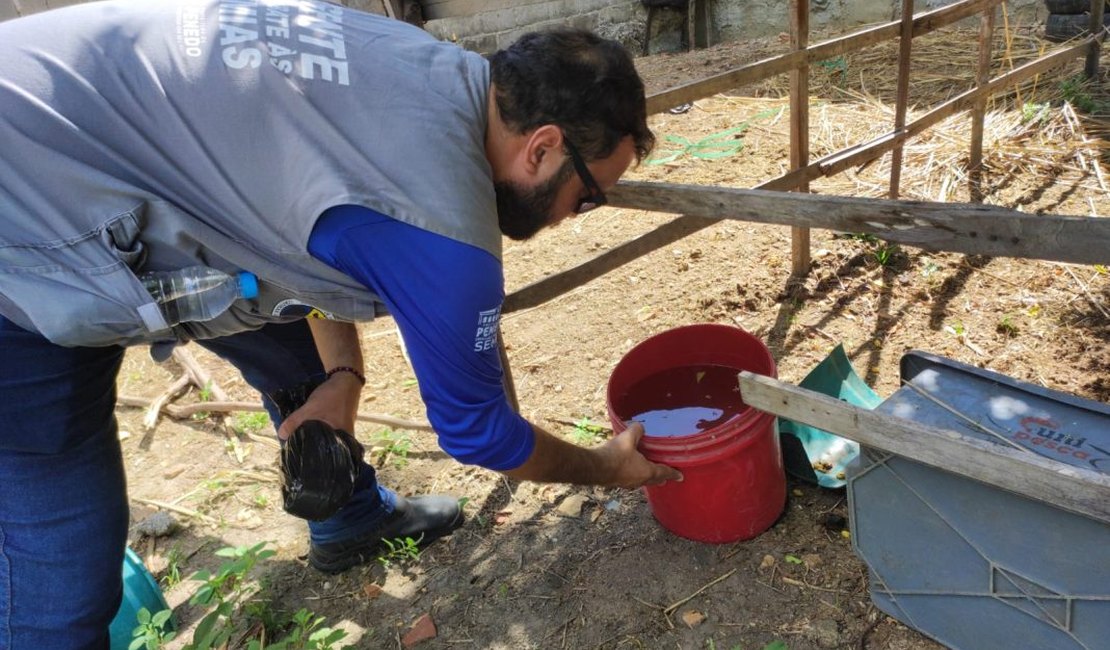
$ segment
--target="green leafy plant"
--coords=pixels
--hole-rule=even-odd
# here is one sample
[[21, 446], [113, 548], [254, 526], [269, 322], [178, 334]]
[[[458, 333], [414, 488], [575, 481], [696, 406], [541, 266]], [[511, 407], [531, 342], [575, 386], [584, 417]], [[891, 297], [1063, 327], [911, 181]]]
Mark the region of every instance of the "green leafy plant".
[[228, 643], [234, 631], [234, 618], [239, 604], [254, 593], [254, 589], [246, 580], [248, 574], [259, 561], [273, 556], [275, 552], [266, 548], [266, 541], [250, 547], [225, 547], [215, 552], [217, 556], [228, 558], [214, 574], [204, 569], [197, 572], [190, 578], [203, 582], [189, 601], [191, 605], [213, 608], [202, 619], [195, 628], [192, 643], [186, 645], [183, 650], [212, 650], [223, 646]]
[[421, 552], [419, 546], [419, 539], [415, 540], [409, 536], [404, 538], [384, 539], [382, 541], [388, 549], [377, 558], [378, 562], [388, 571], [395, 563], [406, 565], [413, 564], [419, 561]]
[[1095, 99], [1091, 93], [1091, 83], [1082, 75], [1075, 75], [1060, 82], [1060, 88], [1063, 98], [1077, 109], [1089, 114], [1106, 112], [1106, 104]]
[[676, 135], [664, 135], [664, 141], [670, 145], [662, 147], [658, 157], [645, 162], [649, 165], [657, 165], [671, 162], [685, 155], [706, 160], [716, 160], [734, 155], [742, 150], [744, 146], [742, 134], [750, 128], [752, 121], [764, 119], [775, 116], [784, 109], [772, 109], [757, 113], [749, 121], [745, 121], [736, 126], [695, 141]]
[[578, 444], [585, 445], [589, 445], [593, 444], [602, 438], [606, 430], [604, 427], [592, 423], [588, 417], [583, 417], [582, 419], [574, 423], [574, 429], [572, 433], [573, 440]]
[[1005, 314], [996, 326], [997, 331], [1002, 334], [1009, 337], [1015, 337], [1019, 332], [1019, 327], [1015, 324], [1013, 315], [1009, 314]]
[[784, 559], [787, 563], [794, 564], [803, 564], [803, 561], [799, 558], [790, 554], [784, 555]]
[[1022, 105], [1022, 123], [1027, 124], [1031, 123], [1038, 124], [1045, 121], [1051, 109], [1050, 103], [1039, 103], [1027, 102]]
[[165, 572], [161, 578], [160, 582], [164, 588], [169, 589], [174, 587], [181, 582], [181, 564], [184, 558], [179, 544], [174, 544], [166, 555], [167, 566]]
[[886, 267], [893, 264], [897, 254], [901, 251], [897, 245], [891, 245], [883, 244], [877, 246], [872, 253], [873, 257], [880, 266]]
[[292, 618], [293, 630], [286, 636], [275, 643], [263, 646], [261, 641], [253, 640], [247, 644], [247, 650], [331, 650], [340, 648], [335, 644], [347, 637], [347, 633], [341, 629], [322, 627], [325, 618], [317, 615], [305, 609], [300, 609]]
[[388, 429], [383, 429], [378, 435], [378, 440], [375, 446], [381, 449], [381, 455], [378, 463], [384, 463], [386, 459], [392, 458], [395, 467], [399, 469], [408, 464], [408, 455], [411, 449], [412, 442], [408, 435], [401, 433], [395, 433]]
[[138, 623], [132, 633], [133, 638], [127, 650], [160, 650], [167, 643], [175, 638], [176, 632], [168, 629], [172, 610], [168, 609], [162, 610], [152, 615], [144, 606], [138, 611], [136, 616]]
[[270, 425], [270, 420], [268, 414], [264, 412], [252, 412], [250, 413], [236, 413], [233, 419], [233, 428], [237, 431], [243, 433], [257, 433]]

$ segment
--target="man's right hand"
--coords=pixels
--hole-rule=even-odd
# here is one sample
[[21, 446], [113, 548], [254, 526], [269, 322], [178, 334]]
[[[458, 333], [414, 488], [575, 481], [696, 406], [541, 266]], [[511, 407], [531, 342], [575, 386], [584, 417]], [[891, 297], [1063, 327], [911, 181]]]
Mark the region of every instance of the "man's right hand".
[[677, 469], [650, 461], [638, 450], [638, 445], [645, 433], [643, 426], [640, 422], [633, 422], [623, 431], [596, 450], [610, 457], [609, 464], [615, 468], [610, 486], [629, 488], [636, 488], [645, 485], [658, 485], [671, 480], [682, 481], [684, 477]]

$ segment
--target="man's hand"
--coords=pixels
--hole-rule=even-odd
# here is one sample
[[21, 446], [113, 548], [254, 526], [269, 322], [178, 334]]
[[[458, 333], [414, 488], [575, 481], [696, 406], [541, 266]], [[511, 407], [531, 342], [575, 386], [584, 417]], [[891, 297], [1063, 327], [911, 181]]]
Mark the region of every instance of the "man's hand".
[[[304, 405], [285, 419], [278, 431], [279, 438], [286, 439], [305, 421], [313, 419], [325, 422], [334, 428], [341, 429], [353, 434], [362, 385], [353, 373], [338, 371], [313, 391]], [[355, 324], [321, 319], [309, 319], [308, 323], [325, 369], [348, 367], [362, 371], [363, 363], [359, 336]]]
[[278, 431], [278, 436], [283, 440], [288, 439], [303, 422], [309, 420], [319, 420], [325, 422], [334, 428], [353, 433], [361, 389], [361, 383], [350, 373], [341, 372], [335, 374], [314, 390], [303, 406], [292, 413], [284, 420]]
[[598, 453], [609, 456], [608, 464], [615, 469], [608, 485], [627, 488], [634, 488], [646, 485], [658, 485], [670, 480], [683, 481], [683, 476], [679, 471], [671, 467], [650, 461], [638, 451], [638, 445], [645, 432], [641, 423], [633, 422], [626, 429], [597, 449]]
[[634, 423], [623, 432], [598, 448], [583, 448], [565, 441], [533, 425], [535, 445], [532, 453], [522, 466], [503, 472], [511, 478], [544, 482], [555, 482], [629, 488], [660, 484], [670, 480], [682, 480], [682, 474], [676, 469], [649, 461], [638, 451], [637, 446], [644, 433], [642, 425]]

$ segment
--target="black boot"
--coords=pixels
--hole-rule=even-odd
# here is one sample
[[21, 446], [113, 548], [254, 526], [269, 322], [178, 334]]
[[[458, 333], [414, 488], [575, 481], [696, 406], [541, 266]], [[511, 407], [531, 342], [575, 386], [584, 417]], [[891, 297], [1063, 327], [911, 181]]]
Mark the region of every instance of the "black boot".
[[339, 573], [359, 564], [374, 560], [385, 547], [384, 540], [411, 538], [421, 547], [451, 533], [464, 522], [464, 515], [456, 498], [447, 496], [421, 496], [407, 499], [398, 495], [395, 510], [376, 528], [360, 536], [346, 540], [320, 544], [310, 543], [308, 561], [313, 568], [328, 574]]

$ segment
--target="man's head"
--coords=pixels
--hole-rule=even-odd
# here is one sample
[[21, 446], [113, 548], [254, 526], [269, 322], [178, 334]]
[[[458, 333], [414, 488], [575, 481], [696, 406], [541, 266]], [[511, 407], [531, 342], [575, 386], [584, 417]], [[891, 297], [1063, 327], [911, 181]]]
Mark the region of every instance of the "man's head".
[[620, 45], [583, 30], [560, 29], [528, 34], [490, 58], [495, 111], [491, 111], [487, 150], [493, 168], [501, 229], [510, 238], [523, 239], [573, 213], [581, 213], [604, 202], [604, 189], [612, 186], [632, 163], [644, 159], [654, 146], [654, 136], [647, 127], [644, 88], [627, 51]]

